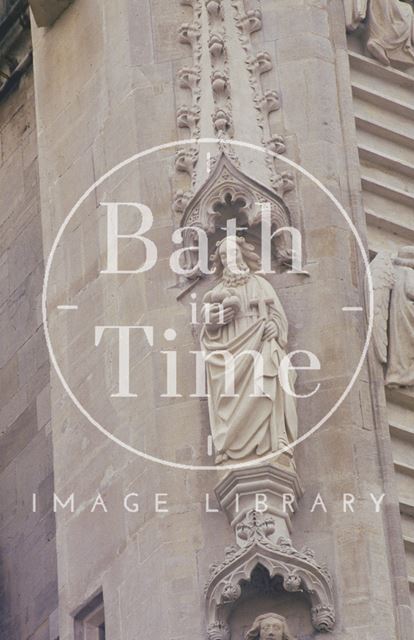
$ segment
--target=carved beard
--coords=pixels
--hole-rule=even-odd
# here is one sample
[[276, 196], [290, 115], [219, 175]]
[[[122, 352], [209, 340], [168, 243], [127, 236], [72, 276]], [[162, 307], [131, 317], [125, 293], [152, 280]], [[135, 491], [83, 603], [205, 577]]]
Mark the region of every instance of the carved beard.
[[223, 284], [230, 287], [239, 286], [245, 284], [249, 280], [250, 276], [250, 271], [248, 267], [245, 263], [236, 265], [239, 272], [235, 272], [228, 268], [229, 267], [224, 267], [223, 271], [222, 280]]

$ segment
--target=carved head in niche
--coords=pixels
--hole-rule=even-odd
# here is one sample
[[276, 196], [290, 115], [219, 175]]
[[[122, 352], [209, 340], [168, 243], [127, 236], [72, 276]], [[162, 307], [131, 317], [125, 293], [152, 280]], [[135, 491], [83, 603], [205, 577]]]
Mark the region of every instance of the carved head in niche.
[[220, 279], [226, 269], [235, 274], [244, 273], [250, 271], [254, 272], [260, 270], [260, 258], [255, 252], [254, 246], [246, 241], [245, 238], [234, 236], [228, 236], [218, 243], [215, 253], [211, 257], [212, 262], [215, 269], [215, 276]]
[[252, 627], [246, 635], [245, 640], [294, 640], [288, 628], [287, 622], [284, 617], [274, 613], [269, 613], [257, 617], [254, 622]]

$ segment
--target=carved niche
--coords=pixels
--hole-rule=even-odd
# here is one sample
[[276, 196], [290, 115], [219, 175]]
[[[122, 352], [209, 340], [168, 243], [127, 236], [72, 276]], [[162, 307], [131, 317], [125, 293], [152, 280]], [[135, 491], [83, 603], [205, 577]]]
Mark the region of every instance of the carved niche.
[[[259, 183], [242, 172], [226, 152], [222, 151], [213, 163], [213, 167], [206, 181], [195, 195], [179, 193], [176, 211], [182, 210], [183, 214], [180, 225], [184, 230], [184, 246], [193, 247], [198, 238], [196, 228], [201, 228], [211, 237], [212, 246], [217, 239], [223, 237], [226, 221], [235, 218], [238, 228], [243, 228], [252, 239], [259, 237], [262, 214], [261, 203], [270, 205], [272, 231], [291, 226], [291, 215], [282, 195], [291, 188], [290, 177], [286, 174], [280, 176], [279, 185], [272, 190]], [[289, 250], [286, 236], [282, 233], [274, 238], [272, 247], [275, 259], [282, 261], [289, 261]], [[187, 269], [191, 270], [192, 262], [191, 251], [189, 248]]]
[[239, 600], [249, 591], [264, 592], [275, 592], [275, 605], [277, 602], [277, 592], [305, 593], [309, 602], [312, 625], [319, 632], [333, 631], [335, 620], [332, 587], [332, 579], [326, 566], [316, 560], [314, 552], [308, 546], [299, 551], [295, 549], [288, 538], [279, 538], [276, 542], [272, 539], [275, 529], [274, 517], [251, 510], [247, 515], [245, 520], [237, 525], [237, 544], [226, 548], [224, 561], [212, 564], [205, 591], [206, 613], [208, 632], [208, 640], [230, 640], [231, 636], [229, 622], [230, 617]]

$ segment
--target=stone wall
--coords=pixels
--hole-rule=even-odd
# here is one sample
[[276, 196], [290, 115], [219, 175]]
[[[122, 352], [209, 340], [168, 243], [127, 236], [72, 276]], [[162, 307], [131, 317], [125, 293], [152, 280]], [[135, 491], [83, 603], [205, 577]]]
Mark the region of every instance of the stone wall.
[[[22, 80], [19, 88], [0, 104], [0, 329], [0, 556], [1, 560], [0, 579], [1, 600], [0, 633], [1, 640], [54, 640], [57, 635], [54, 612], [57, 606], [55, 523], [49, 499], [53, 484], [52, 449], [49, 397], [49, 365], [41, 321], [40, 302], [43, 274], [43, 260], [33, 76], [32, 70]], [[37, 514], [32, 512], [32, 493], [38, 493], [39, 506]]]
[[[168, 469], [140, 459], [116, 446], [90, 425], [75, 408], [53, 374], [52, 393], [56, 490], [63, 501], [75, 494], [75, 509], [59, 509], [57, 516], [61, 640], [74, 640], [74, 613], [103, 588], [106, 630], [110, 640], [134, 640], [137, 636], [191, 640], [204, 637], [203, 590], [210, 563], [222, 559], [225, 546], [234, 540], [223, 515], [204, 512], [205, 492], [212, 494], [219, 474]], [[190, 62], [188, 49], [178, 42], [177, 31], [189, 19], [188, 6], [178, 1], [86, 0], [72, 4], [50, 31], [35, 29], [34, 46], [44, 249], [47, 256], [55, 233], [78, 198], [104, 172], [137, 151], [178, 138], [176, 111], [181, 99], [176, 94], [176, 70]], [[81, 225], [74, 226], [67, 244], [58, 257], [51, 306], [52, 327], [79, 356], [71, 368], [78, 393], [88, 401], [102, 397], [101, 414], [105, 418], [102, 367], [90, 342], [95, 317], [126, 307], [131, 325], [139, 319], [164, 330], [166, 319], [178, 330], [181, 355], [197, 344], [188, 326], [188, 307], [177, 303], [176, 279], [168, 268], [171, 231], [177, 223], [171, 211], [173, 158], [172, 153], [157, 164], [149, 162], [97, 190], [95, 202], [90, 201]], [[385, 515], [374, 516], [368, 492], [380, 495], [385, 487], [373, 407], [378, 400], [375, 384], [365, 367], [358, 386], [327, 425], [298, 449], [298, 470], [306, 492], [294, 526], [294, 543], [312, 546], [333, 573], [337, 613], [334, 640], [392, 640], [410, 637], [397, 631], [396, 598], [392, 563], [393, 546], [403, 543], [389, 539]], [[276, 64], [278, 85], [283, 101], [284, 131], [289, 140], [288, 153], [334, 192], [349, 211], [361, 234], [365, 234], [342, 3], [306, 0], [262, 0], [263, 28], [257, 45], [270, 50]], [[326, 359], [328, 372], [320, 381], [327, 386], [313, 416], [332, 404], [363, 345], [361, 322], [342, 319], [341, 306], [362, 304], [362, 269], [347, 225], [333, 216], [332, 205], [302, 183], [300, 189], [307, 254], [314, 268], [309, 283], [298, 288], [288, 279], [280, 289], [293, 328], [292, 343], [309, 337], [319, 341], [321, 360]], [[189, 398], [171, 401], [160, 398], [160, 361], [141, 348], [133, 371], [141, 383], [138, 408], [125, 414], [123, 423], [116, 425], [116, 434], [137, 444], [143, 436], [148, 447], [159, 445], [159, 453], [183, 463], [203, 456], [208, 431], [206, 404]], [[112, 291], [104, 291], [97, 276], [95, 211], [100, 200], [132, 198], [145, 202], [156, 196], [155, 223], [151, 236], [161, 248], [161, 259], [151, 273], [139, 279], [121, 277], [113, 280]], [[85, 305], [78, 315], [76, 334], [54, 308], [69, 301]], [[122, 499], [127, 492], [138, 492], [141, 510], [133, 515], [123, 510]], [[356, 515], [343, 514], [341, 498], [344, 490], [357, 495]], [[169, 514], [154, 514], [154, 495], [169, 492]], [[323, 492], [329, 505], [329, 513], [309, 513], [317, 492]], [[338, 307], [327, 315], [316, 301], [323, 302], [323, 292], [338, 298]], [[180, 381], [190, 390], [193, 371], [183, 366]], [[91, 513], [98, 491], [108, 507], [108, 514], [100, 506]], [[386, 496], [387, 510], [399, 509], [392, 491]], [[303, 323], [304, 308], [313, 321]], [[98, 269], [104, 261], [103, 250], [98, 255]], [[302, 633], [297, 619], [292, 633]], [[98, 384], [89, 386], [91, 376]]]

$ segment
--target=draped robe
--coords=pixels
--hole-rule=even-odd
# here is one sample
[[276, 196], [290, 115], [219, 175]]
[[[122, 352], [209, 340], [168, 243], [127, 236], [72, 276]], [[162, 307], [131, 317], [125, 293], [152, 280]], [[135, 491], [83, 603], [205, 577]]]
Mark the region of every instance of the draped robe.
[[395, 270], [395, 282], [391, 297], [390, 306], [388, 362], [386, 378], [386, 384], [390, 386], [414, 386], [414, 269], [409, 267], [397, 266]]
[[387, 66], [392, 62], [408, 65], [414, 64], [414, 14], [411, 6], [401, 0], [344, 0], [345, 16], [348, 32], [357, 29], [361, 22], [365, 21], [367, 26], [367, 48], [373, 56]]
[[[231, 287], [232, 293], [238, 295], [240, 310], [229, 324], [216, 327], [204, 325], [201, 336], [201, 343], [207, 357], [206, 368], [210, 424], [216, 452], [237, 460], [277, 451], [294, 441], [297, 437], [297, 420], [295, 399], [284, 391], [280, 383], [280, 376], [285, 371], [285, 387], [294, 390], [295, 375], [293, 370], [286, 372], [285, 367], [279, 371], [279, 366], [286, 352], [288, 326], [287, 319], [281, 304], [272, 286], [262, 277], [252, 274], [246, 283]], [[235, 393], [233, 397], [226, 396], [225, 379], [225, 358], [217, 352], [224, 350], [236, 358], [234, 370]], [[252, 357], [247, 355], [246, 350], [260, 353], [263, 359], [262, 395], [254, 397], [255, 370]], [[278, 339], [263, 340], [265, 325], [270, 318], [278, 328]], [[215, 288], [206, 294], [203, 302], [208, 303], [218, 295], [223, 294], [229, 287], [220, 282]], [[258, 307], [250, 304], [253, 299], [272, 300], [265, 318]]]
[[368, 48], [372, 54], [386, 64], [392, 61], [408, 64], [414, 64], [414, 15], [411, 6], [399, 0], [370, 0], [368, 26]]

